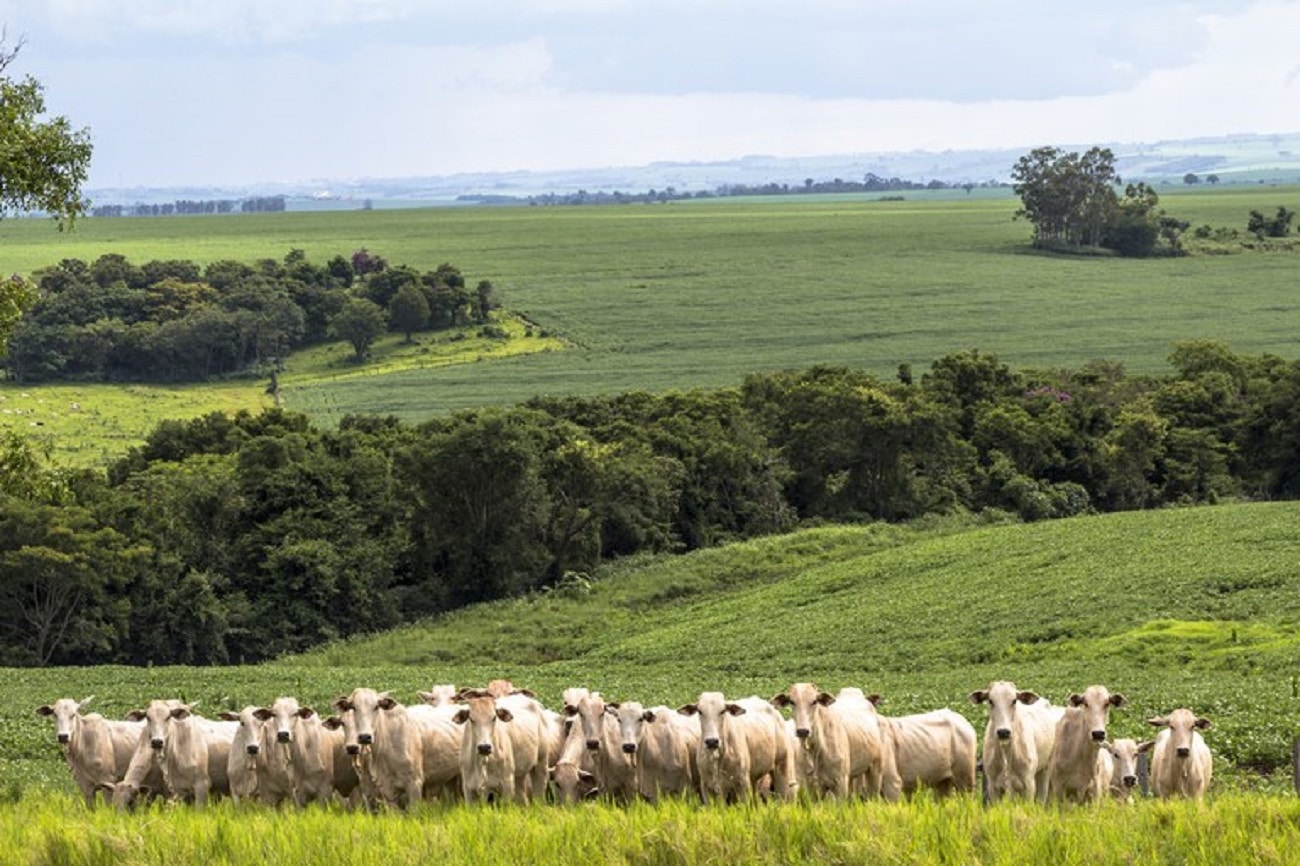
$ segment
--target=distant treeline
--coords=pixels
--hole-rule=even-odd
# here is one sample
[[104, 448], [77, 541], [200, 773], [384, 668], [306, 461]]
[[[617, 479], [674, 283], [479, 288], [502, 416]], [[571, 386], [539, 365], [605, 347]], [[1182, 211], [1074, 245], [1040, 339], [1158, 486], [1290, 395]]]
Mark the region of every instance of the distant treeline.
[[280, 212], [285, 210], [286, 196], [253, 197], [240, 200], [232, 199], [210, 200], [178, 200], [168, 203], [137, 203], [130, 205], [101, 205], [92, 207], [90, 213], [95, 217], [154, 216], [215, 214]]
[[309, 261], [301, 250], [292, 250], [283, 260], [267, 259], [246, 263], [223, 259], [203, 267], [186, 260], [149, 261], [138, 266], [120, 254], [105, 254], [91, 263], [71, 258], [35, 272], [22, 313], [7, 340], [6, 368], [15, 381], [192, 381], [262, 369], [296, 349], [330, 340], [347, 339], [363, 354], [365, 345], [389, 329], [407, 334], [484, 323], [495, 304], [490, 281], [482, 281], [471, 291], [459, 269], [448, 263], [424, 274], [361, 249], [349, 256], [337, 255], [322, 265]]
[[884, 178], [869, 172], [862, 181], [848, 181], [838, 178], [828, 181], [816, 181], [810, 178], [799, 184], [769, 182], [758, 185], [733, 184], [721, 185], [712, 190], [679, 191], [672, 187], [641, 192], [590, 192], [582, 189], [572, 193], [550, 193], [524, 197], [499, 194], [470, 194], [459, 196], [457, 200], [490, 204], [569, 205], [654, 203], [680, 200], [743, 196], [766, 196], [878, 192], [898, 192], [928, 190], [962, 189], [968, 192], [974, 189], [1004, 187], [1008, 184], [997, 181], [951, 183], [939, 180], [924, 182], [910, 181], [895, 177]]
[[655, 551], [686, 551], [827, 521], [903, 521], [938, 513], [996, 511], [1029, 520], [1235, 499], [1293, 499], [1300, 495], [1300, 361], [1236, 355], [1220, 343], [1199, 340], [1175, 346], [1170, 376], [1132, 376], [1116, 363], [1094, 362], [1075, 370], [1013, 370], [991, 355], [968, 350], [937, 359], [923, 377], [902, 367], [893, 381], [838, 366], [751, 375], [734, 389], [543, 398], [512, 408], [482, 409], [411, 425], [383, 417], [347, 417], [336, 430], [316, 427], [306, 417], [281, 410], [160, 423], [144, 443], [104, 472], [47, 469], [20, 435], [0, 436], [0, 665], [120, 663], [207, 664], [260, 660], [353, 634], [383, 629], [475, 602], [576, 584], [610, 558]]

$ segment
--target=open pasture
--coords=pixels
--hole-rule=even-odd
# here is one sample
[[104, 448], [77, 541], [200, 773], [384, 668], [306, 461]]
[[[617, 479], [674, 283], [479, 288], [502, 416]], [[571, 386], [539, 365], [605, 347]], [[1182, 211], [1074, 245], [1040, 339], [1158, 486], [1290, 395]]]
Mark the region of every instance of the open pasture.
[[[297, 247], [317, 261], [364, 247], [392, 261], [427, 270], [452, 261], [472, 280], [492, 279], [505, 305], [570, 343], [571, 350], [391, 372], [381, 376], [294, 380], [295, 360], [284, 378], [286, 404], [328, 421], [350, 412], [394, 414], [410, 420], [477, 405], [514, 403], [539, 393], [592, 393], [735, 385], [748, 372], [826, 363], [859, 366], [889, 377], [905, 362], [920, 372], [936, 357], [970, 347], [994, 353], [1015, 366], [1076, 366], [1098, 357], [1121, 362], [1131, 371], [1162, 371], [1174, 341], [1199, 338], [1221, 339], [1239, 353], [1295, 356], [1300, 325], [1292, 253], [1250, 254], [1141, 260], [1041, 255], [1028, 249], [1029, 226], [1011, 219], [1017, 203], [1012, 197], [928, 198], [917, 195], [900, 202], [827, 197], [814, 201], [693, 201], [651, 206], [460, 208], [135, 219], [86, 219], [70, 234], [58, 235], [44, 222], [15, 221], [4, 224], [3, 268], [24, 272], [69, 256], [90, 260], [112, 251], [136, 260], [179, 258], [196, 260], [278, 258]], [[1295, 202], [1296, 188], [1262, 187], [1167, 193], [1169, 212], [1197, 224], [1244, 226], [1249, 211]]]

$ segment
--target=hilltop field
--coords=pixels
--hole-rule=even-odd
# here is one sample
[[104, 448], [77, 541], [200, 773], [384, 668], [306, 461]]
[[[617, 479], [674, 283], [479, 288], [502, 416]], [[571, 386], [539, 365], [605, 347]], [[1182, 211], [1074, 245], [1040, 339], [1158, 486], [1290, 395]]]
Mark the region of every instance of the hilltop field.
[[[1041, 255], [1028, 248], [1029, 226], [1011, 219], [1018, 203], [1005, 191], [989, 190], [961, 198], [910, 192], [903, 202], [864, 196], [694, 202], [616, 207], [467, 208], [84, 220], [64, 235], [37, 221], [7, 221], [3, 228], [5, 270], [26, 274], [61, 260], [119, 253], [136, 262], [281, 259], [293, 248], [320, 262], [361, 248], [424, 271], [451, 261], [471, 280], [491, 279], [516, 331], [511, 341], [420, 342], [405, 348], [398, 334], [375, 348], [372, 366], [349, 367], [344, 346], [292, 356], [280, 381], [284, 405], [329, 424], [349, 413], [392, 414], [410, 421], [484, 404], [511, 405], [538, 394], [581, 394], [735, 385], [749, 372], [843, 363], [891, 378], [902, 363], [921, 373], [934, 358], [975, 347], [1017, 367], [1071, 368], [1099, 358], [1122, 363], [1130, 372], [1163, 372], [1175, 340], [1218, 339], [1240, 353], [1294, 356], [1300, 317], [1294, 291], [1294, 254], [1281, 252], [1138, 260]], [[59, 458], [81, 464], [101, 464], [142, 438], [158, 419], [271, 405], [264, 378], [175, 387], [0, 384], [0, 423], [47, 438]], [[1193, 224], [1244, 229], [1249, 211], [1297, 204], [1297, 187], [1234, 187], [1163, 192], [1162, 206]]]

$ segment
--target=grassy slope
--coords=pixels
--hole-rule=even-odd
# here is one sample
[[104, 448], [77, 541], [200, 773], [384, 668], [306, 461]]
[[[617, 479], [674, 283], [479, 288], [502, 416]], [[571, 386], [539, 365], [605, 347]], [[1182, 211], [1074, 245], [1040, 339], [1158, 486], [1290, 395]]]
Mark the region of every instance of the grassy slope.
[[1208, 739], [1219, 754], [1239, 764], [1276, 767], [1287, 764], [1300, 713], [1295, 671], [1300, 658], [1299, 502], [1117, 514], [1030, 525], [820, 528], [682, 556], [623, 563], [590, 585], [471, 608], [420, 626], [351, 641], [257, 668], [6, 670], [7, 703], [0, 710], [0, 769], [34, 780], [63, 780], [46, 726], [30, 709], [57, 696], [97, 694], [96, 706], [114, 716], [152, 696], [182, 694], [210, 709], [262, 702], [287, 692], [319, 706], [359, 684], [388, 688], [405, 701], [435, 682], [479, 683], [505, 675], [555, 704], [564, 685], [584, 684], [617, 698], [679, 704], [707, 688], [769, 696], [796, 680], [811, 679], [830, 689], [853, 684], [884, 694], [886, 711], [899, 713], [947, 705], [982, 725], [982, 711], [964, 697], [994, 678], [1011, 678], [1058, 701], [1093, 681], [1126, 693], [1134, 706], [1114, 714], [1115, 735], [1146, 737], [1145, 718], [1187, 704], [1215, 720]]

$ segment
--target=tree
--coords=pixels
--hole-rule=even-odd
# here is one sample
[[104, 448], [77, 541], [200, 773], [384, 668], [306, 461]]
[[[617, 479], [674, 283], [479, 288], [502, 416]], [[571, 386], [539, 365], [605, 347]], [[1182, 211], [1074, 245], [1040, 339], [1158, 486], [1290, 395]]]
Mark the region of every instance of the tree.
[[1189, 172], [1183, 176], [1183, 182], [1188, 185], [1195, 185], [1201, 182], [1199, 176], [1194, 173]]
[[363, 360], [374, 342], [387, 331], [387, 312], [377, 304], [364, 298], [350, 298], [341, 311], [332, 318], [330, 325], [330, 329], [334, 336], [352, 344], [357, 360]]
[[1034, 225], [1034, 245], [1039, 246], [1066, 245], [1075, 247], [1100, 245], [1117, 209], [1117, 197], [1113, 186], [1119, 183], [1112, 151], [1094, 146], [1083, 154], [1065, 153], [1054, 147], [1037, 148], [1017, 162], [1011, 173], [1015, 193], [1022, 198], [1022, 206], [1014, 216], [1029, 220]]
[[1220, 177], [1216, 174], [1210, 174], [1205, 177], [1206, 182], [1212, 185], [1217, 185], [1220, 181]]
[[1284, 206], [1279, 206], [1275, 217], [1271, 219], [1266, 217], [1259, 211], [1251, 210], [1247, 229], [1261, 239], [1266, 237], [1277, 238], [1285, 237], [1289, 233], [1291, 223], [1295, 216], [1295, 212], [1288, 209]]
[[86, 179], [92, 148], [88, 129], [74, 130], [63, 115], [43, 120], [45, 109], [42, 84], [30, 76], [14, 81], [3, 74], [23, 46], [21, 42], [7, 50], [0, 35], [0, 215], [37, 211], [49, 214], [62, 230], [86, 213], [89, 206], [80, 189]]
[[411, 343], [413, 332], [424, 329], [428, 325], [430, 317], [429, 304], [420, 288], [413, 284], [402, 287], [392, 298], [388, 306], [390, 322], [393, 328], [403, 333], [407, 343]]

